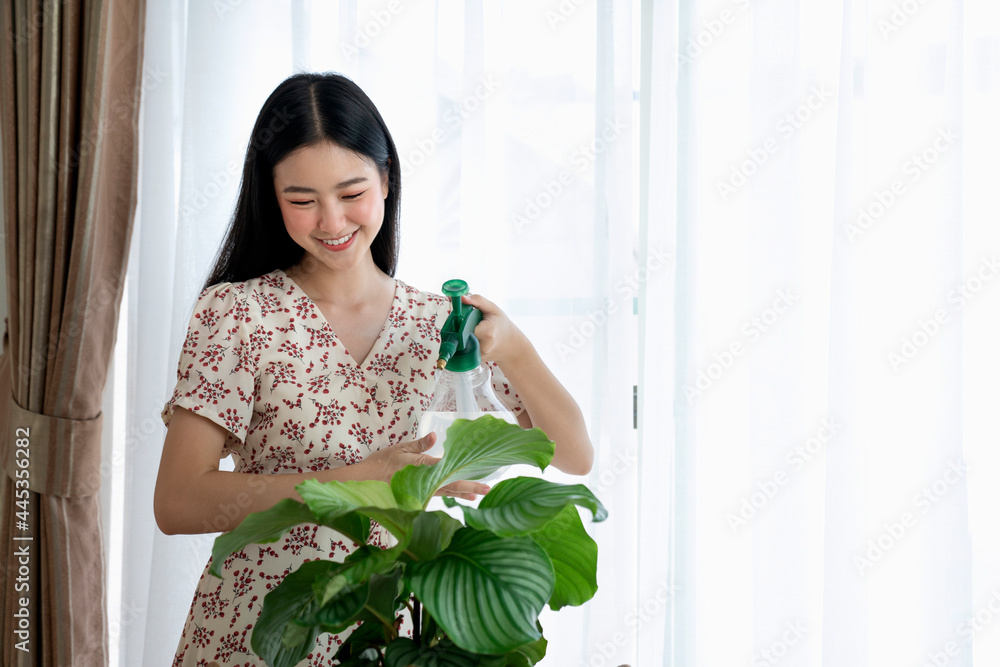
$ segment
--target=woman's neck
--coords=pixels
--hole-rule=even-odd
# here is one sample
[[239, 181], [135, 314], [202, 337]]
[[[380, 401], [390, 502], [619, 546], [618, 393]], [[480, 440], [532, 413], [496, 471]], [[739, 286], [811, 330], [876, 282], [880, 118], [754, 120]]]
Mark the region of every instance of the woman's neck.
[[394, 281], [377, 267], [370, 255], [357, 266], [347, 270], [334, 270], [318, 261], [307, 253], [301, 261], [284, 272], [315, 302], [329, 304], [338, 309], [351, 310], [369, 302], [377, 295], [386, 289], [387, 284]]

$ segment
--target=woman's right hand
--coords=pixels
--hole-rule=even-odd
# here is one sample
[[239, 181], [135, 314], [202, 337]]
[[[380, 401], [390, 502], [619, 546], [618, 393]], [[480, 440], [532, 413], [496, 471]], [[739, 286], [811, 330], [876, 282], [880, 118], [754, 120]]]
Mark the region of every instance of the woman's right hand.
[[[433, 447], [437, 436], [432, 432], [416, 440], [401, 442], [373, 452], [361, 462], [355, 465], [366, 467], [367, 478], [389, 482], [395, 472], [408, 465], [433, 465], [441, 459], [423, 453]], [[463, 498], [469, 500], [475, 500], [478, 495], [485, 495], [491, 488], [487, 485], [472, 481], [457, 481], [440, 488], [435, 495], [443, 495]]]

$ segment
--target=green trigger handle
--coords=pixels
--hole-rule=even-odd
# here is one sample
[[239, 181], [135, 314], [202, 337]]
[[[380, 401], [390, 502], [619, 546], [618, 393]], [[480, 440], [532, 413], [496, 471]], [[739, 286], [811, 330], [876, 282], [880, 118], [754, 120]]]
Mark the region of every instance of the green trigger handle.
[[467, 282], [455, 279], [444, 282], [441, 292], [452, 301], [452, 309], [441, 331], [441, 344], [436, 368], [459, 372], [470, 370], [480, 365], [479, 343], [474, 334], [474, 329], [482, 319], [482, 313], [478, 308], [462, 303], [461, 297], [469, 292]]

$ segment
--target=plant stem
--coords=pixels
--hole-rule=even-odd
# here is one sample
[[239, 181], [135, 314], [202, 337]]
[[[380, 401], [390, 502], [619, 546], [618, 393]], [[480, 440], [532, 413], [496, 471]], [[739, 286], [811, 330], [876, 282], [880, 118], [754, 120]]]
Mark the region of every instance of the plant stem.
[[414, 597], [413, 600], [413, 608], [412, 612], [414, 632], [414, 637], [417, 644], [419, 647], [421, 644], [421, 606], [419, 600]]

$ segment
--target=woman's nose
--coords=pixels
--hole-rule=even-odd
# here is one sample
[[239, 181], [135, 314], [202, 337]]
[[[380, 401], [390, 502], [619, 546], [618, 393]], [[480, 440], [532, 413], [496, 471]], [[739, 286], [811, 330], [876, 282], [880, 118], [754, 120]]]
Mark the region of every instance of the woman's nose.
[[331, 204], [323, 206], [319, 223], [319, 228], [331, 234], [344, 230], [347, 226], [346, 216], [343, 207], [336, 204]]

